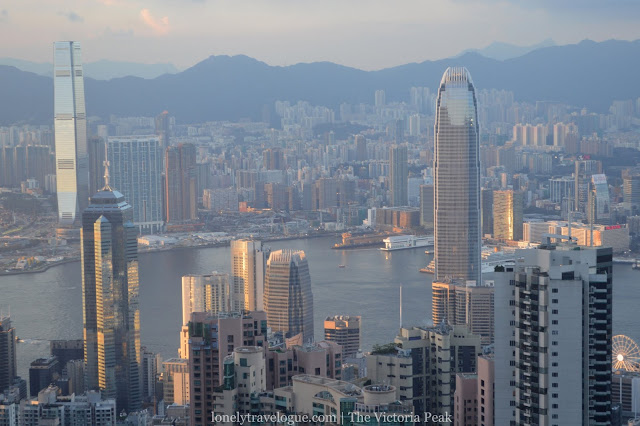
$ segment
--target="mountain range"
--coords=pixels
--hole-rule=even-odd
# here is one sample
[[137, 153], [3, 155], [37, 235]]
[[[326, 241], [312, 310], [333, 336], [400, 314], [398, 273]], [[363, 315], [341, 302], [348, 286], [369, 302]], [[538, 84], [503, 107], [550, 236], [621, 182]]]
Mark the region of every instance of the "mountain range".
[[[181, 123], [193, 123], [216, 120], [260, 119], [265, 104], [272, 110], [275, 100], [308, 101], [312, 104], [336, 108], [342, 103], [373, 103], [374, 90], [385, 89], [387, 101], [407, 101], [410, 86], [425, 86], [435, 90], [445, 69], [450, 66], [466, 66], [470, 72], [477, 90], [494, 88], [512, 90], [517, 101], [559, 101], [598, 112], [606, 112], [613, 100], [640, 98], [640, 79], [636, 76], [640, 65], [640, 41], [611, 41], [595, 42], [586, 40], [574, 45], [542, 47], [516, 58], [497, 60], [471, 52], [452, 58], [408, 64], [376, 71], [365, 71], [328, 62], [304, 63], [288, 66], [271, 66], [246, 56], [213, 56], [181, 72], [162, 75], [152, 79], [125, 77], [108, 80], [85, 79], [87, 114], [104, 117], [114, 114], [118, 116], [153, 116], [166, 109]], [[53, 115], [53, 91], [51, 78], [19, 70], [10, 66], [0, 66], [0, 126], [15, 123], [51, 123]]]
[[[147, 79], [152, 79], [164, 74], [172, 74], [179, 71], [173, 64], [169, 63], [144, 64], [140, 63], [121, 61], [100, 60], [95, 62], [90, 62], [83, 64], [83, 70], [86, 77], [101, 80], [106, 80], [128, 76], [135, 76]], [[10, 58], [0, 58], [0, 65], [6, 65], [13, 66], [21, 70], [26, 71], [45, 76], [52, 77], [53, 73], [53, 64], [49, 62], [43, 62], [41, 63], [18, 59]]]
[[486, 57], [498, 60], [503, 60], [515, 58], [521, 56], [538, 49], [546, 47], [556, 46], [556, 43], [551, 39], [546, 39], [541, 42], [536, 44], [526, 46], [522, 46], [501, 42], [494, 42], [482, 49], [468, 49], [462, 52], [460, 55], [471, 52], [479, 54]]

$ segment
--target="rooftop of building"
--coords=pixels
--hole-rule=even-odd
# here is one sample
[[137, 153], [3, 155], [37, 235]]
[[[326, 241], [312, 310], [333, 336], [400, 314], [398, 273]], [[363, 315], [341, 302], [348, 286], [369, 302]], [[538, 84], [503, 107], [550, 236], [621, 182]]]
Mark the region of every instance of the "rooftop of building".
[[32, 361], [30, 365], [32, 367], [38, 367], [49, 366], [55, 362], [59, 361], [57, 360], [59, 359], [55, 356], [48, 356], [50, 357], [35, 359], [37, 360]]
[[350, 396], [354, 397], [361, 396], [362, 390], [358, 387], [348, 382], [318, 376], [304, 375], [295, 375], [292, 379], [295, 383], [296, 381], [329, 387], [337, 392], [341, 393], [345, 396]]

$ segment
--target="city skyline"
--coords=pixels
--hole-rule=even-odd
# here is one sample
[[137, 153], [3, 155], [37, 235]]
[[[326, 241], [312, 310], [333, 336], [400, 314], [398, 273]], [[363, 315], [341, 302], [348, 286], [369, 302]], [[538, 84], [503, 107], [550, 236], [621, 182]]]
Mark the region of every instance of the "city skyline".
[[[54, 123], [34, 125], [24, 121], [0, 128], [0, 296], [14, 306], [11, 318], [0, 315], [0, 423], [25, 426], [32, 420], [58, 424], [80, 415], [83, 423], [110, 426], [126, 424], [233, 425], [237, 414], [328, 415], [324, 424], [344, 424], [346, 416], [374, 413], [380, 426], [432, 423], [478, 424], [590, 424], [620, 426], [634, 415], [630, 401], [640, 392], [640, 332], [634, 315], [640, 297], [635, 278], [640, 263], [640, 95], [631, 87], [600, 111], [535, 92], [534, 99], [519, 99], [517, 92], [486, 85], [485, 57], [465, 56], [447, 68], [436, 62], [419, 80], [399, 70], [357, 88], [362, 72], [344, 69], [352, 83], [343, 87], [327, 62], [323, 77], [303, 82], [283, 68], [287, 80], [250, 78], [255, 61], [239, 57], [175, 75], [149, 80], [130, 78], [99, 82], [87, 77], [88, 93], [101, 84], [106, 105], [114, 84], [126, 88], [115, 113], [84, 111], [84, 77], [79, 42], [54, 42]], [[154, 39], [164, 39], [169, 58], [172, 36], [181, 32], [173, 18], [174, 6], [166, 2], [99, 0], [99, 9], [128, 13], [142, 8], [138, 17]], [[461, 25], [473, 12], [482, 15], [476, 3], [448, 1], [421, 9], [440, 10], [438, 25], [456, 17], [462, 38], [474, 27]], [[524, 84], [545, 64], [527, 65], [526, 54], [505, 78]], [[86, 5], [82, 12], [59, 12], [75, 25], [97, 22]], [[537, 6], [507, 5], [529, 12], [528, 19], [543, 9], [561, 15], [570, 11], [544, 2]], [[188, 114], [173, 113], [167, 93], [185, 95]], [[238, 115], [223, 121], [208, 119], [198, 111], [218, 108]], [[362, 18], [384, 35], [384, 28], [373, 17], [382, 6], [376, 0]], [[125, 110], [129, 95], [150, 103], [140, 114]], [[184, 16], [216, 7], [199, 1], [184, 5]], [[320, 97], [309, 100], [286, 88], [316, 88]], [[586, 51], [621, 46], [582, 44], [579, 58], [592, 58]], [[613, 18], [588, 0], [585, 7], [605, 21]], [[259, 116], [243, 116], [242, 100], [259, 109]], [[14, 16], [0, 7], [0, 30]], [[320, 18], [326, 6], [307, 5]], [[355, 0], [344, 8], [355, 11], [365, 0]], [[553, 80], [571, 93], [573, 83]], [[298, 5], [289, 7], [285, 21], [296, 14]], [[83, 200], [83, 190], [103, 187]], [[582, 84], [596, 81], [587, 69]], [[595, 83], [585, 97], [603, 90]], [[274, 0], [273, 14], [285, 0]], [[171, 85], [185, 77], [189, 85]], [[477, 86], [471, 77], [479, 69]]]

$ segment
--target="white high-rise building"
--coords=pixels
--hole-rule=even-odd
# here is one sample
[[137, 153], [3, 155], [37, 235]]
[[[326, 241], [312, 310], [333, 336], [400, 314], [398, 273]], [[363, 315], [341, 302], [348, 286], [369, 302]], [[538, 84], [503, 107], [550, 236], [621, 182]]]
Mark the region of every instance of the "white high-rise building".
[[485, 280], [494, 280], [496, 332], [495, 347], [495, 424], [540, 425], [608, 425], [611, 420], [612, 365], [611, 352], [612, 326], [612, 252], [610, 248], [584, 248], [571, 243], [550, 244], [547, 240], [538, 249], [518, 250], [515, 271], [497, 272], [485, 276]]
[[88, 204], [89, 194], [89, 169], [83, 73], [80, 42], [67, 41], [54, 43], [54, 117], [58, 214], [59, 225], [70, 226], [79, 219], [79, 215]]
[[107, 145], [107, 158], [109, 162], [110, 185], [123, 194], [126, 200], [133, 208], [133, 221], [141, 233], [155, 233], [161, 231], [163, 226], [162, 211], [162, 170], [163, 154], [158, 136], [128, 136], [124, 137], [109, 137]]
[[229, 275], [221, 273], [213, 272], [212, 274], [200, 275], [188, 275], [182, 277], [182, 308], [183, 326], [189, 323], [192, 312], [204, 312], [215, 314], [231, 311]]
[[269, 254], [269, 249], [262, 246], [262, 242], [248, 239], [239, 239], [231, 242], [231, 275], [230, 279], [231, 289], [232, 311], [260, 311], [264, 310], [264, 303], [263, 299], [264, 291], [264, 280], [266, 268], [266, 264]]

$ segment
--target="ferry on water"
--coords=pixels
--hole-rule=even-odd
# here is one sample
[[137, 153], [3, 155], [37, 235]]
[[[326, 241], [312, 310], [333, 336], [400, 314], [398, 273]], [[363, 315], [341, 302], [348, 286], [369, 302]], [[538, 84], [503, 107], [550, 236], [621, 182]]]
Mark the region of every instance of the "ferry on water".
[[391, 236], [382, 240], [385, 246], [379, 249], [385, 251], [392, 251], [396, 250], [416, 248], [421, 247], [426, 247], [433, 246], [434, 242], [434, 236], [428, 236], [402, 235], [400, 236]]
[[[481, 254], [481, 269], [482, 273], [485, 273], [494, 271], [496, 266], [515, 266], [515, 251], [507, 248], [503, 248], [503, 251], [496, 251], [496, 248], [483, 247]], [[421, 272], [431, 274], [435, 274], [435, 259], [432, 259], [427, 266], [418, 270]]]

